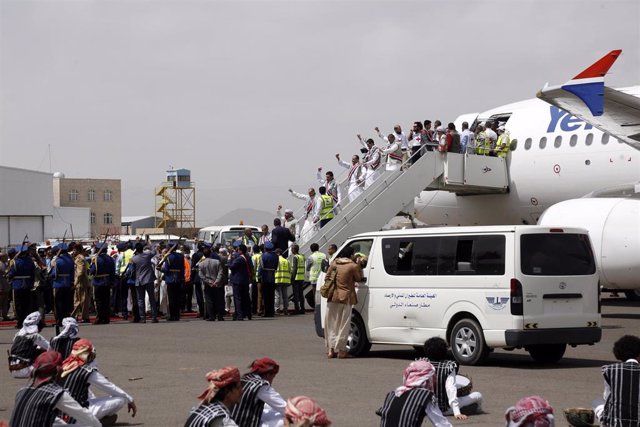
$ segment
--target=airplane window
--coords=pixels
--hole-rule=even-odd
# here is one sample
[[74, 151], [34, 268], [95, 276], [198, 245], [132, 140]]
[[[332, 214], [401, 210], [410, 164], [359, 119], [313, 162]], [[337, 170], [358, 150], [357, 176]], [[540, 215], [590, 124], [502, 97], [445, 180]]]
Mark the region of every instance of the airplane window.
[[542, 137], [540, 140], [539, 144], [539, 148], [542, 149], [544, 149], [546, 147], [547, 139], [546, 137]]
[[609, 140], [609, 134], [605, 133], [603, 133], [601, 141], [602, 144], [604, 145], [608, 144]]
[[555, 138], [554, 145], [555, 146], [553, 147], [558, 148], [561, 146], [562, 141], [562, 137], [563, 136], [559, 135]]
[[525, 147], [524, 145], [525, 150], [529, 150], [531, 148], [532, 144], [532, 140], [531, 138], [527, 138], [525, 141]]
[[570, 141], [569, 143], [571, 147], [572, 147], [576, 146], [578, 137], [577, 136], [576, 134], [575, 134], [571, 136]]
[[517, 149], [518, 141], [519, 140], [515, 139], [511, 141], [511, 146], [510, 150], [513, 151], [515, 151]]
[[586, 135], [585, 143], [588, 147], [589, 146], [592, 144], [593, 140], [593, 135], [594, 134], [590, 133]]

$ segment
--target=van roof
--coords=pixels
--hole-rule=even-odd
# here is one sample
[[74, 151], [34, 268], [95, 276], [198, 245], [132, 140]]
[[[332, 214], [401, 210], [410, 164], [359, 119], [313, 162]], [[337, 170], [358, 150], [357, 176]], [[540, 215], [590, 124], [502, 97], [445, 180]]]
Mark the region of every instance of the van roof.
[[384, 236], [423, 235], [446, 234], [465, 234], [469, 233], [480, 234], [513, 232], [528, 233], [546, 233], [555, 230], [561, 229], [565, 232], [588, 234], [587, 230], [582, 228], [561, 226], [555, 227], [547, 225], [543, 226], [537, 225], [498, 225], [494, 226], [456, 226], [430, 227], [380, 231], [361, 233], [351, 237], [365, 237]]

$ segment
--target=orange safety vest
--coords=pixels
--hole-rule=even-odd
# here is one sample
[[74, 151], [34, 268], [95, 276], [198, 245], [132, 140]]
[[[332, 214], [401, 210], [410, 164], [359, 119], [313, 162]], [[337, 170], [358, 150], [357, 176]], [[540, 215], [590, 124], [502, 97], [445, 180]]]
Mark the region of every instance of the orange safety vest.
[[191, 278], [191, 269], [189, 260], [185, 257], [184, 258], [184, 272], [185, 270], [184, 277], [185, 283], [190, 282]]

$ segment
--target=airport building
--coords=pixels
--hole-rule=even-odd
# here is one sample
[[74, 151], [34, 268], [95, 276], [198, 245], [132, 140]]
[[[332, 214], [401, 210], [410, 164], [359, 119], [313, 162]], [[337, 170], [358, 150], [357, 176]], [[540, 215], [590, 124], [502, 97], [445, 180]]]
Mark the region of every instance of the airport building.
[[71, 239], [72, 229], [76, 238], [89, 237], [90, 231], [90, 209], [81, 207], [66, 207], [54, 206], [52, 183], [52, 173], [22, 169], [4, 166], [0, 166], [0, 222], [0, 248], [7, 247], [20, 244], [27, 234], [29, 242], [42, 242], [48, 239], [55, 240], [63, 238], [65, 230], [67, 239]]
[[122, 214], [121, 180], [115, 179], [66, 178], [63, 174], [58, 172], [53, 175], [53, 194], [54, 206], [59, 207], [88, 208], [90, 212], [90, 231], [91, 237], [96, 237], [107, 233], [118, 234], [121, 228]]

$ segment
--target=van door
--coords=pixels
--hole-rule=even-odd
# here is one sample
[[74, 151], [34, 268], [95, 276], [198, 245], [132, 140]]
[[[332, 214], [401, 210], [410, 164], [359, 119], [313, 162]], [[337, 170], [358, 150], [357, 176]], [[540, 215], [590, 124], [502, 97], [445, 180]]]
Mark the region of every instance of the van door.
[[518, 281], [522, 287], [523, 304], [522, 308], [524, 325], [524, 329], [565, 328], [595, 326], [591, 324], [598, 316], [598, 282], [595, 263], [588, 235], [575, 232], [567, 232], [558, 228], [556, 232], [536, 233], [527, 233], [525, 229], [519, 236], [519, 256]]
[[350, 242], [344, 247], [352, 247], [354, 250], [354, 256], [356, 259], [361, 258], [365, 259], [366, 263], [363, 268], [363, 272], [364, 280], [356, 284], [356, 293], [358, 302], [354, 307], [361, 315], [366, 324], [366, 310], [369, 293], [368, 278], [369, 280], [371, 264], [369, 260], [372, 253], [373, 239], [369, 238], [370, 239], [361, 239]]

